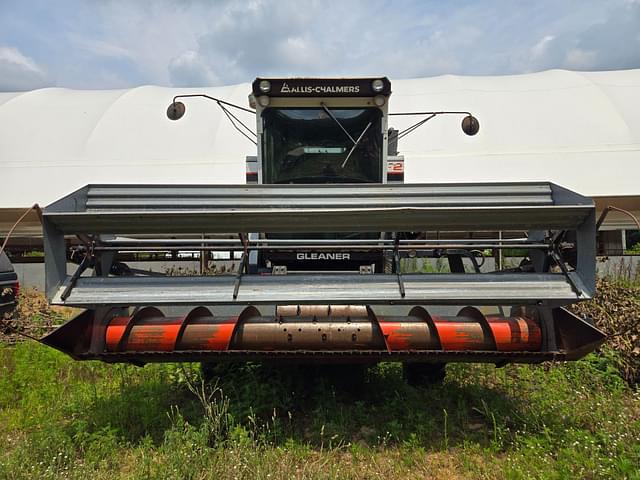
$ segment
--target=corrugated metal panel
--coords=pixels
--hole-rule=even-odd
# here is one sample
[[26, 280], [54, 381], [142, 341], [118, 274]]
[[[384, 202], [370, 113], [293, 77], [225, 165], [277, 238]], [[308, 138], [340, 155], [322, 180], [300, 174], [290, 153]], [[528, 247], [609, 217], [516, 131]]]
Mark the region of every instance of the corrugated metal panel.
[[416, 274], [403, 276], [406, 293], [404, 299], [400, 294], [396, 275], [319, 274], [313, 275], [292, 274], [285, 276], [243, 276], [237, 299], [233, 298], [235, 276], [195, 277], [81, 277], [67, 299], [63, 302], [60, 297], [66, 286], [61, 287], [52, 300], [54, 304], [84, 307], [95, 305], [183, 305], [312, 303], [323, 304], [365, 304], [508, 305], [536, 304], [543, 299], [547, 305], [560, 305], [576, 301], [576, 295], [562, 274], [532, 274], [528, 275], [508, 274]]
[[590, 200], [551, 184], [539, 183], [424, 185], [325, 185], [300, 187], [294, 185], [182, 186], [108, 185], [88, 186], [46, 208], [44, 216], [62, 232], [72, 234], [82, 233], [127, 234], [187, 232], [194, 233], [364, 231], [409, 231], [485, 229], [489, 230], [571, 228], [577, 228], [594, 209]]

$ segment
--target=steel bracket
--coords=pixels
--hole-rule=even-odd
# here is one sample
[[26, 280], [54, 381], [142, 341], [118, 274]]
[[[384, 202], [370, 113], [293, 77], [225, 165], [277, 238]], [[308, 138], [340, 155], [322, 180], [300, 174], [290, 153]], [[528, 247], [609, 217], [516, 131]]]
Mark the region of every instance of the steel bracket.
[[404, 282], [402, 277], [400, 260], [399, 249], [399, 236], [397, 232], [394, 235], [394, 249], [393, 251], [394, 265], [396, 272], [398, 285], [401, 297], [404, 298], [405, 296], [405, 289]]

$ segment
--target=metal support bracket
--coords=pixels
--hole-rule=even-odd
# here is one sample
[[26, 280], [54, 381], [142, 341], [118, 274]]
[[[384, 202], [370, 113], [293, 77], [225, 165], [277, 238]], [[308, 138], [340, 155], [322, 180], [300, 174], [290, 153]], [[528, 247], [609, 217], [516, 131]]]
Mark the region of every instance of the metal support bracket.
[[554, 250], [550, 253], [552, 257], [561, 270], [563, 274], [566, 278], [572, 289], [576, 293], [577, 297], [582, 295], [582, 291], [576, 284], [571, 277], [564, 261], [560, 253]]
[[[462, 262], [462, 257], [468, 258], [471, 262], [473, 266], [475, 273], [481, 273], [479, 265], [475, 257], [471, 251], [464, 249], [446, 249], [444, 253], [447, 257], [449, 261], [451, 272], [454, 273], [465, 273], [464, 265]], [[451, 267], [452, 264], [457, 267], [455, 269]]]
[[550, 256], [556, 263], [566, 278], [572, 289], [576, 294], [577, 296], [581, 296], [583, 292], [575, 283], [570, 275], [563, 257], [559, 249], [561, 243], [567, 234], [566, 230], [560, 230], [551, 240], [551, 247]]
[[63, 301], [67, 299], [71, 293], [77, 282], [80, 277], [84, 272], [93, 262], [94, 258], [91, 252], [87, 252], [76, 270], [70, 278], [69, 282], [65, 289], [62, 293], [60, 297]]
[[246, 238], [243, 233], [238, 233], [239, 237], [243, 247], [243, 253], [235, 275], [235, 278], [233, 294], [233, 299], [236, 300], [238, 295], [241, 281], [243, 273], [248, 273], [248, 243]]
[[399, 248], [399, 236], [396, 232], [394, 235], [394, 251], [393, 256], [394, 260], [394, 264], [396, 272], [398, 285], [401, 297], [404, 298], [405, 296], [405, 289], [404, 282], [402, 277], [400, 261]]

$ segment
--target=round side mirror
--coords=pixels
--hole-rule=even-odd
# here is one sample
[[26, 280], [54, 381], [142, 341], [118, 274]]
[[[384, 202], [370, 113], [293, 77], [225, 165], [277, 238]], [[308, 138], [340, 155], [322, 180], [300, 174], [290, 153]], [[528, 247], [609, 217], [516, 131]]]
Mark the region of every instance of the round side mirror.
[[463, 118], [461, 126], [463, 131], [466, 135], [473, 136], [477, 134], [479, 130], [479, 124], [478, 119], [471, 115], [469, 115]]
[[181, 118], [185, 114], [186, 106], [181, 102], [173, 102], [168, 106], [166, 114], [169, 119], [173, 120], [177, 120]]

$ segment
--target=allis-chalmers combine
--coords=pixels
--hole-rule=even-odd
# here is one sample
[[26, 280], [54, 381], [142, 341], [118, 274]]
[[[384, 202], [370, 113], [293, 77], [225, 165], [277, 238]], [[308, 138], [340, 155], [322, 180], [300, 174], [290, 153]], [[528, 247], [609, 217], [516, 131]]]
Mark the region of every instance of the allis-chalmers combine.
[[[397, 152], [397, 140], [439, 114], [461, 115], [463, 132], [472, 136], [480, 130], [477, 119], [466, 112], [422, 112], [388, 113], [391, 85], [387, 78], [329, 79], [258, 79], [253, 82], [250, 110], [213, 98], [239, 131], [257, 144], [257, 156], [247, 159], [247, 185], [89, 185], [51, 204], [44, 212], [47, 294], [52, 304], [87, 309], [41, 341], [78, 359], [133, 363], [186, 361], [275, 360], [347, 363], [403, 362], [409, 378], [425, 376], [449, 362], [534, 363], [549, 360], [575, 360], [598, 347], [605, 336], [588, 322], [567, 311], [564, 306], [593, 296], [595, 285], [595, 211], [593, 201], [549, 182], [505, 183], [403, 184], [403, 159]], [[160, 276], [134, 272], [118, 262], [118, 252], [174, 252], [187, 250], [235, 252], [240, 258], [235, 274], [207, 276]], [[519, 252], [523, 260], [514, 268], [480, 272], [479, 252], [502, 249]], [[414, 273], [402, 271], [408, 257], [448, 264], [449, 273]], [[402, 133], [387, 127], [391, 115], [416, 115], [421, 119]], [[74, 272], [66, 272], [70, 244], [81, 244], [82, 260]], [[256, 113], [256, 133], [240, 122], [232, 107]], [[171, 120], [180, 120], [186, 107], [176, 96], [166, 112]]]

